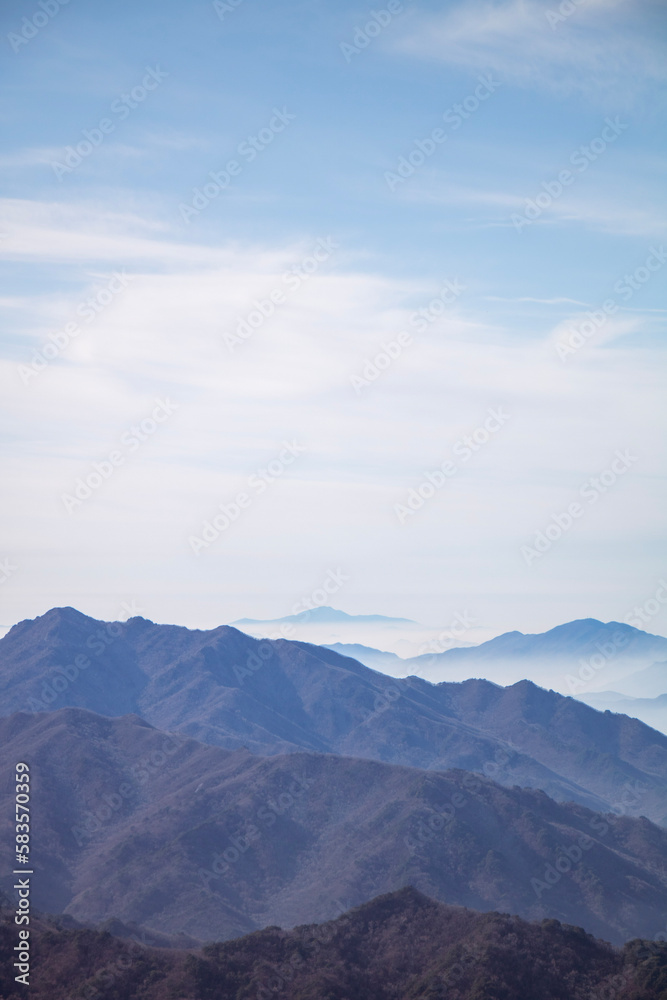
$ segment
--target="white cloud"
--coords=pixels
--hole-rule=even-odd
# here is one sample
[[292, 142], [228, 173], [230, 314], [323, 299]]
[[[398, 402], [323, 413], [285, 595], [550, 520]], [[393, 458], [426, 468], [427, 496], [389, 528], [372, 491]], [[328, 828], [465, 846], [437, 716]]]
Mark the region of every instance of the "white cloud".
[[[599, 319], [591, 321], [591, 312], [575, 314], [557, 325], [549, 336], [555, 350], [557, 345], [567, 343], [575, 332], [579, 332], [579, 339], [583, 346], [575, 348], [576, 352], [588, 350], [608, 344], [628, 335], [641, 331], [644, 325], [643, 319], [638, 316], [628, 315], [620, 316], [608, 315], [598, 308], [592, 310], [592, 314], [597, 314]], [[580, 333], [583, 326], [584, 336]]]
[[[263, 598], [281, 613], [331, 566], [341, 565], [354, 579], [347, 608], [370, 593], [400, 604], [396, 580], [424, 609], [408, 604], [406, 614], [438, 621], [461, 607], [461, 592], [477, 594], [479, 620], [487, 618], [493, 604], [479, 598], [480, 580], [488, 580], [489, 592], [528, 586], [517, 546], [589, 476], [605, 466], [617, 447], [638, 446], [643, 462], [597, 518], [596, 511], [528, 584], [548, 602], [555, 588], [566, 591], [578, 544], [614, 546], [617, 538], [656, 532], [663, 512], [651, 498], [661, 431], [657, 351], [587, 347], [569, 368], [560, 364], [550, 339], [530, 343], [478, 316], [465, 294], [358, 397], [349, 378], [405, 326], [414, 309], [433, 298], [438, 288], [353, 269], [342, 247], [247, 340], [230, 354], [221, 337], [275, 288], [284, 288], [282, 274], [316, 244], [315, 236], [291, 247], [196, 246], [172, 242], [160, 227], [138, 219], [22, 203], [12, 219], [26, 260], [43, 268], [60, 244], [80, 282], [82, 265], [103, 275], [120, 261], [133, 260], [136, 277], [52, 364], [24, 386], [15, 369], [67, 319], [67, 295], [43, 291], [29, 308], [29, 335], [16, 330], [25, 347], [2, 364], [6, 387], [2, 402], [18, 433], [5, 461], [6, 541], [1, 547], [23, 568], [5, 594], [20, 603], [24, 589], [50, 603], [79, 603], [86, 610], [112, 615], [120, 599], [150, 595], [148, 612], [158, 618], [208, 625], [253, 610]], [[407, 525], [398, 524], [392, 507], [497, 405], [506, 405], [512, 418], [503, 432]], [[247, 485], [248, 477], [275, 457], [283, 440], [295, 440], [308, 449], [213, 548], [196, 560], [187, 546], [188, 535]], [[146, 416], [161, 395], [179, 404], [179, 409], [78, 511], [68, 516], [59, 497], [119, 445], [123, 431]], [[588, 568], [591, 591], [605, 590], [608, 557]], [[99, 280], [89, 278], [69, 296], [70, 311]], [[643, 511], [641, 527], [628, 520], [628, 503]]]

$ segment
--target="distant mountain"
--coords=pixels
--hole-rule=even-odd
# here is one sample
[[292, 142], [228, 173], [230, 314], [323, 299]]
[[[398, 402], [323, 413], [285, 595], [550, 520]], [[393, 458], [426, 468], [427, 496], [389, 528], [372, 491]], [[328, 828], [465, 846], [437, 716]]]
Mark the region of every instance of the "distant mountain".
[[[415, 656], [424, 651], [426, 643], [440, 637], [440, 649], [459, 644], [459, 640], [453, 637], [442, 644], [446, 630], [440, 627], [426, 626], [411, 619], [374, 614], [352, 615], [327, 606], [316, 606], [282, 617], [264, 620], [244, 617], [230, 624], [257, 638], [286, 638], [321, 645], [328, 645], [336, 643], [357, 644], [392, 652], [400, 657]], [[466, 635], [467, 643], [488, 638], [488, 632], [477, 627], [470, 629], [470, 635]]]
[[[655, 649], [667, 648], [667, 640], [641, 632], [629, 626], [587, 620], [561, 626], [541, 635], [527, 636], [519, 632], [506, 633], [479, 645], [459, 643], [445, 650], [441, 649], [437, 640], [423, 644], [440, 650], [437, 654], [427, 652], [417, 657], [402, 657], [357, 643], [322, 643], [325, 647], [397, 678], [415, 675], [436, 683], [449, 680], [462, 681], [473, 674], [505, 685], [508, 678], [512, 681], [527, 679], [537, 682], [542, 679], [557, 691], [579, 697], [579, 692], [592, 697], [579, 699], [594, 706], [593, 696], [611, 675], [620, 675], [615, 683], [621, 697], [655, 698], [667, 692], [667, 661], [640, 666], [652, 657]], [[605, 700], [603, 709], [612, 705]]]
[[609, 710], [639, 719], [660, 732], [667, 733], [667, 661], [661, 661], [635, 672], [616, 681], [616, 691], [585, 691], [577, 696], [579, 700], [599, 710]]
[[[600, 712], [608, 709], [614, 711], [613, 706], [623, 704], [630, 704], [634, 699], [615, 691], [603, 691], [601, 692], [593, 692], [589, 694], [582, 694], [576, 699], [597, 708]], [[618, 710], [623, 712], [623, 709]]]
[[627, 715], [640, 720], [663, 734], [667, 734], [667, 693], [655, 698], [629, 698], [617, 692], [601, 692], [580, 695], [578, 700], [600, 711], [610, 711]]
[[[109, 719], [77, 708], [33, 715], [18, 714], [0, 721], [3, 760], [0, 782], [8, 788], [18, 760], [30, 762], [34, 877], [32, 905], [94, 923], [112, 919], [169, 934], [182, 932], [196, 939], [228, 938], [272, 924], [288, 926], [331, 918], [345, 909], [408, 884], [440, 900], [481, 910], [502, 909], [533, 919], [551, 917], [577, 924], [613, 942], [654, 934], [662, 927], [667, 906], [667, 832], [644, 819], [604, 817], [581, 806], [555, 803], [541, 791], [502, 788], [486, 778], [462, 771], [432, 772], [341, 756], [310, 753], [257, 757], [243, 750], [233, 752], [158, 731], [136, 717]], [[13, 816], [4, 809], [0, 823], [1, 889], [11, 894]]]
[[266, 620], [245, 618], [239, 619], [231, 623], [234, 626], [253, 624], [260, 625], [278, 625], [284, 623], [336, 623], [375, 624], [380, 623], [387, 626], [396, 625], [416, 625], [417, 623], [412, 620], [404, 618], [394, 618], [381, 615], [351, 615], [342, 611], [326, 606], [318, 606], [308, 610], [275, 619]]
[[102, 623], [71, 609], [54, 609], [42, 617], [16, 625], [0, 642], [0, 702], [2, 714], [74, 705], [109, 716], [135, 713], [155, 726], [229, 749], [245, 746], [254, 753], [273, 754], [301, 750], [343, 754], [423, 768], [442, 769], [455, 767], [484, 774], [505, 785], [541, 788], [558, 801], [575, 801], [597, 810], [640, 814], [667, 825], [667, 737], [626, 716], [598, 712], [576, 700], [540, 689], [526, 680], [505, 689], [482, 679], [434, 685], [418, 678], [396, 680], [325, 648], [284, 640], [256, 640], [229, 626], [203, 632], [156, 624], [137, 617], [125, 623]]
[[[443, 1000], [450, 997], [454, 1000], [588, 1000], [592, 997], [619, 1000], [664, 1000], [667, 944], [637, 940], [620, 950], [586, 934], [582, 929], [550, 920], [531, 924], [508, 914], [476, 912], [438, 904], [410, 887], [379, 897], [327, 924], [309, 924], [288, 932], [274, 926], [235, 941], [210, 945], [194, 954], [139, 947], [98, 931], [81, 928], [65, 929], [44, 918], [33, 918], [33, 943], [41, 959], [34, 966], [29, 988], [31, 1000], [70, 1000], [71, 996], [121, 997], [125, 1000], [164, 1000], [183, 997], [202, 1000], [214, 998], [308, 1000]], [[26, 995], [26, 987], [13, 981], [11, 972], [16, 936], [10, 913], [0, 929], [0, 994], [9, 1000]]]
[[378, 670], [390, 676], [397, 677], [405, 677], [410, 672], [405, 668], [406, 661], [393, 653], [380, 651], [360, 644], [346, 643], [336, 643], [323, 646], [343, 656], [352, 658], [372, 669]]
[[406, 669], [436, 682], [445, 680], [460, 681], [474, 675], [505, 684], [528, 678], [541, 685], [572, 695], [603, 685], [617, 687], [616, 680], [650, 666], [658, 659], [667, 659], [667, 638], [651, 635], [632, 626], [616, 622], [603, 623], [594, 619], [585, 619], [560, 625], [543, 634], [527, 635], [517, 631], [509, 632], [473, 647], [455, 648], [414, 657], [406, 661]]
[[617, 690], [628, 697], [645, 698], [656, 698], [667, 693], [667, 660], [653, 664], [626, 677], [621, 678], [615, 685]]

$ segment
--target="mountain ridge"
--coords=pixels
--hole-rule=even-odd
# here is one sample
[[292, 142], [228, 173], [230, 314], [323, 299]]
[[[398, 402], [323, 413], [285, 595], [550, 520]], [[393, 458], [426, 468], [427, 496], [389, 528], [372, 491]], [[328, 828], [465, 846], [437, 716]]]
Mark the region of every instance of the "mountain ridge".
[[[273, 924], [289, 926], [332, 918], [336, 913], [407, 884], [439, 900], [480, 910], [507, 909], [529, 919], [553, 918], [576, 924], [616, 943], [657, 932], [667, 908], [667, 832], [644, 818], [603, 816], [580, 805], [554, 802], [541, 790], [502, 787], [489, 778], [456, 769], [443, 772], [309, 751], [260, 758], [241, 748], [233, 751], [205, 745], [180, 734], [162, 732], [134, 717], [109, 718], [75, 707], [0, 719], [0, 740], [5, 750], [0, 787], [11, 787], [16, 759], [30, 763], [32, 823], [37, 832], [30, 858], [39, 874], [33, 885], [33, 906], [95, 924], [112, 919], [169, 935], [181, 932], [195, 939], [230, 938]], [[0, 816], [0, 852], [4, 871], [11, 871], [11, 816]], [[2, 877], [0, 887], [10, 894], [13, 876]]]
[[[176, 731], [230, 749], [245, 745], [254, 753], [273, 754], [302, 750], [342, 754], [432, 769], [455, 767], [486, 774], [503, 784], [539, 787], [560, 801], [573, 800], [602, 811], [612, 809], [641, 812], [660, 823], [667, 822], [667, 737], [631, 718], [598, 712], [578, 701], [522, 681], [505, 689], [483, 678], [435, 685], [417, 677], [396, 680], [326, 648], [289, 640], [257, 640], [230, 626], [192, 631], [179, 626], [155, 625], [137, 616], [124, 623], [100, 623], [71, 609], [19, 624], [0, 641], [2, 713], [45, 710], [72, 705], [110, 716], [137, 714], [163, 730]], [[633, 805], [627, 803], [626, 785], [638, 789]]]
[[[128, 1000], [172, 1000], [176, 997], [205, 1000], [222, 997], [298, 1000], [358, 1000], [396, 1000], [397, 996], [411, 1000], [479, 1000], [494, 997], [509, 1000], [587, 1000], [594, 996], [621, 1000], [663, 1000], [667, 969], [667, 945], [661, 942], [635, 940], [619, 950], [585, 933], [581, 928], [550, 920], [530, 924], [513, 915], [495, 912], [481, 913], [440, 904], [409, 886], [393, 893], [382, 895], [323, 924], [306, 924], [287, 932], [276, 926], [226, 943], [209, 944], [200, 950], [161, 950], [114, 938], [103, 930], [64, 926], [39, 914], [33, 918], [32, 939], [40, 959], [33, 971], [29, 992], [37, 1000], [68, 1000], [72, 995], [118, 997]], [[5, 970], [11, 967], [15, 934], [10, 913], [0, 924], [0, 956], [8, 961], [0, 965], [0, 993], [9, 1000], [24, 995]]]

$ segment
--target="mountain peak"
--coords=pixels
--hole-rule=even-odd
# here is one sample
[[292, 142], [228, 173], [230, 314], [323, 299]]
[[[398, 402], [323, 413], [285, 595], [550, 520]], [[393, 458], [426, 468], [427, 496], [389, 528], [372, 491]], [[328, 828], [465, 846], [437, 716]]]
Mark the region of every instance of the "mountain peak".
[[67, 624], [79, 623], [83, 621], [98, 621], [70, 606], [53, 607], [36, 620], [40, 619], [49, 623], [53, 621], [69, 623]]
[[244, 618], [233, 621], [231, 625], [263, 625], [283, 623], [295, 623], [300, 624], [311, 623], [328, 624], [345, 622], [349, 624], [378, 623], [416, 624], [411, 619], [397, 618], [381, 615], [353, 615], [329, 606], [318, 606], [298, 613], [274, 619], [258, 619]]
[[26, 630], [41, 629], [49, 630], [55, 627], [62, 626], [66, 628], [78, 627], [87, 622], [95, 626], [100, 623], [96, 620], [69, 606], [51, 608], [43, 614], [31, 619], [24, 619], [15, 624], [6, 634], [6, 638], [18, 635]]

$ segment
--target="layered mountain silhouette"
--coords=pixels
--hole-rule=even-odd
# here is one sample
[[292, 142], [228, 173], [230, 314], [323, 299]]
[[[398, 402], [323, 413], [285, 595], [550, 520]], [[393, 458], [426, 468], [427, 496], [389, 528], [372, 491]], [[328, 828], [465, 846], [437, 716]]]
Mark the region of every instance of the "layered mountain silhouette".
[[618, 680], [615, 686], [620, 693], [630, 697], [650, 699], [659, 697], [667, 693], [667, 661], [654, 663], [650, 666]]
[[411, 672], [406, 664], [409, 662], [390, 652], [386, 652], [369, 647], [359, 643], [333, 643], [324, 645], [325, 647], [341, 655], [355, 659], [369, 667], [394, 677], [402, 678], [408, 676]]
[[[301, 926], [288, 932], [274, 926], [233, 941], [211, 945], [198, 952], [163, 951], [124, 941], [99, 931], [79, 927], [65, 928], [44, 918], [33, 919], [33, 943], [38, 955], [28, 992], [36, 1000], [70, 1000], [71, 996], [154, 1000], [230, 998], [268, 1000], [345, 1000], [448, 1000], [590, 1000], [591, 996], [619, 1000], [663, 1000], [667, 986], [667, 944], [636, 940], [618, 950], [576, 928], [551, 920], [531, 924], [509, 914], [491, 913], [481, 914], [436, 903], [409, 887], [384, 895], [325, 924]], [[10, 916], [0, 926], [0, 995], [6, 998], [23, 997], [27, 989], [10, 977], [15, 935]]]
[[447, 649], [442, 652], [428, 652], [405, 661], [405, 670], [435, 680], [460, 680], [472, 676], [480, 676], [505, 683], [529, 676], [541, 685], [574, 692], [603, 684], [611, 687], [611, 682], [650, 667], [655, 661], [667, 659], [667, 638], [649, 634], [627, 624], [615, 622], [603, 623], [594, 619], [582, 619], [558, 626], [542, 634], [529, 635], [516, 631], [505, 633], [478, 645]]
[[616, 679], [614, 691], [589, 689], [589, 684], [605, 678], [605, 669], [615, 657], [614, 674], [622, 673], [629, 665], [626, 656], [618, 656], [622, 651], [610, 637], [611, 635], [634, 638], [634, 646], [629, 644], [630, 663], [636, 666], [651, 658], [654, 643], [638, 643], [632, 634], [636, 629], [616, 633], [613, 623], [604, 627], [604, 635], [595, 629], [593, 647], [597, 652], [591, 652], [591, 639], [583, 633], [584, 643], [580, 646], [570, 644], [554, 656], [553, 651], [518, 660], [519, 666], [508, 660], [502, 645], [485, 652], [480, 645], [469, 649], [467, 656], [424, 655], [408, 659], [358, 643], [326, 643], [327, 648], [396, 678], [402, 678], [414, 673], [432, 681], [447, 675], [466, 676], [471, 672], [488, 677], [526, 672], [536, 676], [547, 668], [549, 681], [564, 690], [570, 689], [574, 697], [600, 711], [608, 710], [635, 718], [667, 735], [667, 662], [655, 663]]
[[[523, 680], [506, 689], [482, 679], [435, 685], [416, 677], [396, 680], [325, 648], [286, 640], [256, 640], [227, 625], [207, 632], [157, 624], [136, 617], [124, 623], [102, 623], [66, 607], [53, 610], [38, 619], [18, 623], [0, 642], [2, 712], [38, 711], [74, 705], [112, 717], [134, 712], [158, 727], [232, 750], [244, 746], [254, 753], [274, 754], [300, 750], [342, 754], [429, 769], [459, 768], [484, 774], [502, 784], [540, 788], [557, 801], [574, 801], [596, 810], [645, 816], [659, 823], [667, 823], [667, 737], [626, 716], [599, 711]], [[633, 640], [656, 645], [652, 636]]]
[[464, 680], [471, 676], [481, 677], [505, 685], [525, 678], [567, 694], [613, 686], [616, 690], [624, 691], [622, 684], [636, 680], [640, 688], [625, 693], [653, 697], [666, 693], [664, 664], [654, 662], [667, 659], [667, 639], [649, 634], [628, 624], [585, 619], [573, 621], [539, 634], [524, 634], [515, 630], [481, 642], [487, 630], [460, 616], [443, 629], [425, 626], [410, 620], [369, 615], [350, 615], [329, 607], [320, 607], [274, 620], [241, 619], [232, 623], [255, 637], [264, 638], [282, 637], [323, 645], [398, 678], [413, 674], [435, 682]]
[[639, 719], [660, 732], [667, 733], [667, 662], [656, 662], [650, 666], [617, 680], [614, 691], [609, 690], [586, 692], [578, 695], [578, 699], [597, 709], [623, 713]]
[[[556, 803], [541, 791], [501, 787], [485, 777], [458, 770], [441, 773], [337, 755], [299, 752], [266, 757], [204, 745], [185, 736], [162, 733], [135, 716], [110, 719], [82, 709], [69, 708], [47, 713], [19, 714], [0, 720], [0, 742], [3, 747], [2, 787], [10, 787], [16, 761], [30, 762], [33, 830], [33, 905], [48, 912], [64, 912], [81, 921], [96, 923], [112, 918], [167, 934], [185, 933], [196, 939], [225, 939], [274, 924], [288, 927], [327, 919], [383, 893], [411, 885], [442, 901], [482, 910], [500, 909], [531, 919], [558, 918], [616, 943], [662, 931], [667, 905], [667, 831], [642, 818], [602, 816], [579, 805]], [[1, 870], [12, 873], [12, 817], [6, 809], [0, 818]], [[14, 878], [9, 873], [0, 886], [9, 895]]]
[[616, 713], [622, 713], [642, 721], [647, 725], [663, 733], [667, 733], [667, 693], [653, 698], [629, 697], [613, 691], [580, 695], [578, 699], [599, 711], [610, 711]]
[[[350, 614], [325, 605], [317, 605], [282, 617], [269, 619], [242, 618], [228, 623], [257, 638], [286, 638], [321, 645], [340, 643], [361, 643], [373, 648], [388, 649], [400, 654], [394, 658], [401, 664], [401, 657], [414, 656], [421, 652], [425, 640], [439, 634], [441, 630], [423, 625], [411, 619], [374, 614]], [[337, 574], [332, 574], [333, 579], [337, 580]], [[320, 596], [325, 597], [324, 589]]]

